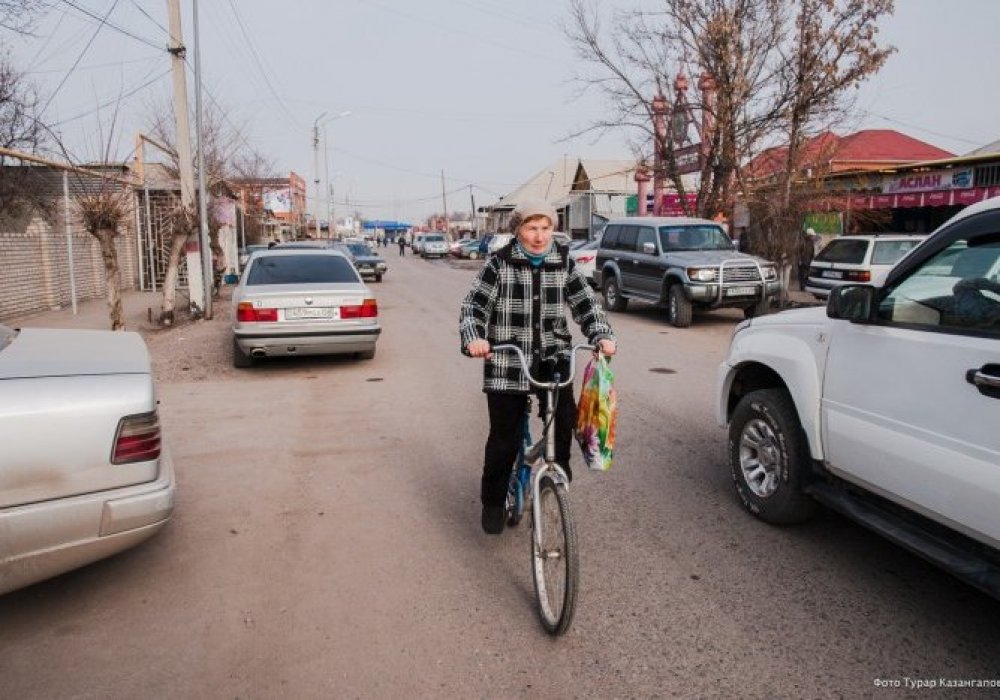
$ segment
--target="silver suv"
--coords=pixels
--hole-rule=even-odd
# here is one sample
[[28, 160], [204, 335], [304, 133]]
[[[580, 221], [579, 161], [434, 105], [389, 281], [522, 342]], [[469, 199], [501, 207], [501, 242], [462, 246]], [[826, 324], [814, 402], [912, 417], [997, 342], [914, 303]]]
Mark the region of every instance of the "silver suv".
[[446, 255], [449, 251], [449, 245], [443, 234], [426, 234], [423, 238], [420, 254], [422, 258], [426, 258], [435, 256], [442, 257]]
[[719, 224], [706, 219], [671, 217], [645, 217], [612, 220], [606, 225], [597, 254], [594, 281], [603, 291], [606, 309], [624, 311], [630, 299], [667, 305], [670, 324], [679, 327], [690, 326], [694, 308], [712, 309], [726, 307], [742, 308], [747, 318], [766, 313], [773, 297], [779, 294], [780, 286], [775, 265], [763, 259], [736, 251], [731, 240]]

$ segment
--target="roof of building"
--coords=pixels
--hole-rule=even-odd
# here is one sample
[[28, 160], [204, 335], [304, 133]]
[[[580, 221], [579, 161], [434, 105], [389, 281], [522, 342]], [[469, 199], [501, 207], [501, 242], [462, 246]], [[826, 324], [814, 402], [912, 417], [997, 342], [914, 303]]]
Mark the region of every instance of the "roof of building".
[[996, 140], [967, 153], [963, 156], [978, 156], [985, 155], [1000, 154], [1000, 140]]
[[[874, 169], [887, 166], [954, 157], [952, 153], [894, 130], [884, 129], [861, 130], [845, 136], [839, 136], [827, 130], [806, 141], [803, 147], [803, 163], [805, 167], [823, 165], [828, 165], [832, 171]], [[788, 148], [783, 146], [767, 149], [749, 163], [748, 170], [756, 177], [766, 177], [780, 172], [784, 166]]]
[[633, 160], [601, 159], [574, 159], [562, 158], [542, 170], [494, 204], [493, 209], [512, 209], [521, 202], [540, 200], [555, 204], [565, 201], [572, 190], [634, 193], [637, 189], [634, 178], [637, 163]]

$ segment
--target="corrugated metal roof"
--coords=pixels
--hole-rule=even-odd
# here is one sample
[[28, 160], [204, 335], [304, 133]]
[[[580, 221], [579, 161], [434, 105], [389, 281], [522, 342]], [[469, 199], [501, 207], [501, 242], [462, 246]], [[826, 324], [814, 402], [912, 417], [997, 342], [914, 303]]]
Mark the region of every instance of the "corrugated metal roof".
[[526, 182], [491, 206], [493, 210], [513, 209], [520, 202], [541, 200], [556, 204], [565, 202], [576, 183], [588, 183], [592, 190], [606, 192], [622, 192], [633, 193], [638, 190], [634, 180], [636, 164], [633, 160], [563, 158], [556, 161], [536, 174]]

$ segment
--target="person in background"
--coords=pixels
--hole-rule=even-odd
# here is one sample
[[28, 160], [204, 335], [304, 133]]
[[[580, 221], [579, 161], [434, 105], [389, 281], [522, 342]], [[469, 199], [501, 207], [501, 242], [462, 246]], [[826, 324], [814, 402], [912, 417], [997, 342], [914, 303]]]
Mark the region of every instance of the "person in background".
[[816, 241], [818, 238], [813, 228], [807, 228], [800, 240], [798, 259], [798, 277], [800, 289], [804, 291], [808, 280], [809, 271], [815, 252]]
[[[483, 389], [486, 395], [490, 426], [485, 451], [481, 484], [482, 528], [487, 534], [500, 534], [504, 527], [504, 506], [509, 478], [519, 449], [528, 395], [533, 392], [515, 355], [506, 351], [493, 355], [492, 346], [509, 342], [519, 346], [530, 362], [532, 374], [550, 380], [553, 366], [565, 377], [569, 364], [565, 354], [573, 344], [565, 316], [567, 306], [589, 342], [607, 357], [616, 353], [614, 335], [603, 310], [597, 303], [586, 279], [568, 256], [568, 249], [553, 242], [553, 232], [557, 217], [551, 206], [544, 202], [527, 202], [517, 205], [510, 225], [516, 237], [488, 258], [461, 305], [459, 323], [462, 354], [485, 359]], [[559, 390], [555, 410], [556, 460], [571, 480], [573, 476], [569, 466], [573, 430], [576, 422], [576, 407], [572, 384]], [[545, 393], [538, 392], [541, 405]]]
[[406, 239], [405, 235], [399, 235], [397, 240], [399, 249], [399, 256], [405, 256]]

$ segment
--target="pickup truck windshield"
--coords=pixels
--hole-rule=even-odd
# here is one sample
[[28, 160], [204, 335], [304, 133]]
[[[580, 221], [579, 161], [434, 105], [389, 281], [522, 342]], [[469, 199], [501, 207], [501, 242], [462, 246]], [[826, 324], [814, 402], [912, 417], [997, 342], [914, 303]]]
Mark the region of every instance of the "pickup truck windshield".
[[708, 225], [694, 225], [692, 226], [660, 226], [659, 232], [661, 247], [664, 252], [698, 250], [733, 250], [732, 241], [720, 227]]

